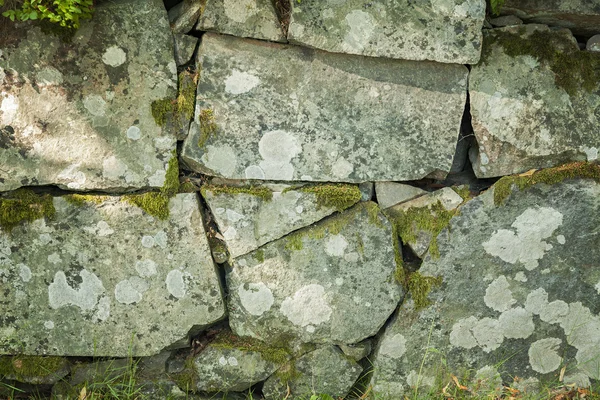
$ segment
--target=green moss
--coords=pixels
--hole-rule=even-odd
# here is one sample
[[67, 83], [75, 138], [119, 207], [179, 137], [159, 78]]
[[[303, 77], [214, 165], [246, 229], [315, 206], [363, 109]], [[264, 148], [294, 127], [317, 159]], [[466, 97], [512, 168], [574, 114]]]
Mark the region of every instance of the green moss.
[[55, 212], [52, 196], [47, 194], [43, 195], [38, 195], [31, 190], [23, 189], [19, 189], [6, 195], [0, 199], [0, 228], [5, 231], [10, 232], [14, 228], [23, 222], [30, 222], [42, 218], [54, 218]]
[[199, 191], [199, 188], [191, 182], [189, 181], [187, 181], [180, 184], [179, 191], [181, 193], [191, 193]]
[[265, 259], [264, 255], [264, 251], [263, 249], [259, 249], [255, 251], [253, 255], [254, 259], [259, 263], [263, 263]]
[[71, 194], [62, 197], [71, 204], [81, 207], [85, 205], [90, 203], [98, 205], [107, 200], [110, 196], [89, 195], [75, 194]]
[[291, 357], [291, 352], [284, 346], [269, 345], [256, 339], [236, 336], [231, 331], [222, 331], [210, 345], [216, 348], [233, 349], [244, 351], [255, 352], [260, 353], [261, 357], [266, 361], [278, 365], [282, 365], [288, 362]]
[[303, 249], [303, 235], [301, 231], [297, 232], [296, 232], [289, 234], [286, 238], [285, 249], [293, 251], [299, 251]]
[[66, 363], [64, 358], [51, 356], [46, 357], [42, 356], [28, 356], [19, 355], [10, 357], [11, 356], [0, 357], [0, 376], [15, 376], [19, 380], [23, 378], [46, 377], [58, 371], [64, 367]]
[[163, 185], [160, 190], [164, 195], [168, 197], [172, 197], [178, 193], [180, 188], [179, 175], [179, 166], [176, 151], [173, 151], [172, 158], [169, 160], [167, 170], [165, 176], [165, 181]]
[[520, 175], [506, 176], [497, 181], [493, 187], [494, 201], [495, 205], [503, 205], [515, 188], [519, 190], [523, 190], [534, 185], [541, 183], [552, 185], [562, 182], [568, 179], [590, 179], [600, 183], [600, 166], [587, 162], [575, 162], [557, 167], [540, 170], [528, 175]]
[[165, 98], [163, 99], [156, 100], [151, 103], [151, 112], [156, 124], [160, 126], [165, 126], [170, 117], [173, 115], [176, 105], [175, 107], [176, 102], [170, 98]]
[[187, 120], [192, 120], [194, 114], [196, 90], [198, 79], [198, 74], [191, 74], [188, 72], [184, 71], [179, 74], [178, 89], [178, 94], [176, 108], [176, 113]]
[[286, 384], [294, 381], [298, 379], [302, 374], [298, 371], [297, 371], [295, 363], [292, 361], [285, 364], [275, 372], [275, 376], [279, 379], [281, 383]]
[[195, 391], [197, 386], [197, 382], [198, 378], [195, 372], [194, 363], [194, 357], [188, 357], [185, 362], [183, 371], [175, 374], [171, 374], [170, 377], [175, 383], [179, 388], [185, 392], [191, 391]]
[[434, 287], [440, 287], [442, 283], [442, 277], [430, 277], [421, 275], [419, 272], [413, 272], [408, 278], [407, 286], [413, 300], [416, 310], [422, 309], [430, 305], [431, 301], [427, 298], [430, 292]]
[[463, 202], [468, 201], [471, 197], [471, 193], [468, 185], [463, 185], [459, 186], [453, 186], [452, 189], [456, 193], [463, 199]]
[[406, 273], [404, 267], [404, 262], [403, 262], [401, 245], [398, 230], [395, 224], [392, 224], [392, 238], [394, 251], [394, 255], [396, 267], [395, 271], [394, 276], [396, 282], [402, 285], [406, 285]]
[[273, 192], [269, 189], [265, 187], [259, 186], [241, 187], [222, 185], [204, 185], [201, 191], [204, 197], [207, 191], [208, 191], [215, 195], [223, 194], [227, 194], [231, 195], [236, 194], [246, 194], [258, 197], [266, 201], [271, 201], [273, 196]]
[[506, 54], [512, 57], [527, 55], [534, 57], [542, 64], [549, 66], [555, 76], [555, 84], [566, 91], [569, 95], [574, 96], [583, 89], [588, 92], [592, 92], [597, 88], [600, 81], [600, 54], [592, 52], [581, 51], [575, 47], [569, 38], [551, 31], [541, 31], [537, 30], [527, 37], [523, 37], [526, 33], [526, 28], [522, 27], [515, 33], [502, 30], [493, 30], [485, 35], [481, 63], [486, 63], [495, 45], [501, 46]]
[[198, 146], [203, 149], [205, 147], [208, 140], [217, 133], [218, 129], [215, 118], [214, 113], [212, 109], [202, 109], [199, 116], [200, 130], [200, 137], [198, 142]]
[[321, 207], [334, 208], [338, 211], [342, 211], [350, 207], [361, 200], [361, 194], [359, 189], [356, 185], [342, 184], [316, 184], [318, 185], [295, 186], [284, 190], [284, 193], [291, 190], [294, 190], [307, 193], [313, 193], [316, 197], [318, 206]]

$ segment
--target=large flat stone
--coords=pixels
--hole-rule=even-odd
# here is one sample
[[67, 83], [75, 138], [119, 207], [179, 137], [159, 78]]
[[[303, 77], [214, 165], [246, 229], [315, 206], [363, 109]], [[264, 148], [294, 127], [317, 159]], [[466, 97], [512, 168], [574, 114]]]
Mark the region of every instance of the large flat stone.
[[[358, 187], [350, 185], [331, 185], [309, 186], [304, 189], [291, 187], [287, 185], [274, 185], [270, 187], [245, 187], [241, 188], [222, 186], [207, 186], [202, 193], [225, 240], [231, 256], [235, 258], [258, 248], [266, 243], [280, 238], [293, 231], [312, 224], [335, 212], [352, 205], [360, 200], [360, 192]], [[341, 198], [337, 207], [318, 196], [319, 190], [323, 188], [322, 192], [325, 197], [330, 196], [329, 200], [335, 201], [336, 191]]]
[[271, 41], [284, 42], [288, 41], [284, 35], [275, 9], [274, 2], [267, 0], [212, 0], [207, 2], [203, 12], [196, 26], [196, 30], [205, 31], [212, 31], [240, 37], [247, 37]]
[[530, 23], [539, 23], [559, 27], [568, 28], [576, 34], [586, 36], [590, 36], [600, 32], [600, 0], [594, 0], [507, 0], [501, 9], [501, 14], [513, 14]]
[[[469, 88], [473, 129], [479, 145], [479, 151], [471, 154], [474, 171], [478, 177], [494, 177], [554, 166], [570, 161], [591, 160], [597, 159], [600, 146], [600, 94], [599, 78], [600, 54], [580, 52], [575, 40], [568, 30], [551, 31], [545, 25], [527, 25], [522, 27], [509, 27], [485, 31], [483, 60], [472, 68], [469, 78]], [[591, 68], [592, 73], [585, 84], [581, 77]], [[542, 49], [551, 49], [551, 57]], [[595, 58], [596, 72], [591, 64]]]
[[182, 158], [190, 168], [199, 172], [233, 179], [304, 180], [339, 182], [392, 181], [418, 179], [435, 172], [445, 175], [451, 167], [465, 101], [467, 68], [458, 65], [379, 59], [333, 54], [287, 45], [272, 44], [211, 34], [203, 36], [198, 67], [202, 70], [195, 122], [184, 145]]
[[267, 342], [292, 344], [300, 342], [337, 343], [355, 343], [378, 332], [395, 308], [403, 294], [402, 287], [394, 280], [395, 266], [391, 224], [378, 212], [375, 203], [362, 203], [338, 215], [264, 246], [258, 250], [235, 260], [227, 278], [230, 295], [230, 324], [233, 331], [240, 336], [251, 336]]
[[53, 220], [41, 219], [15, 227], [10, 234], [0, 231], [0, 326], [0, 354], [20, 353], [77, 356], [108, 356], [121, 357], [154, 355], [165, 347], [185, 337], [191, 329], [209, 324], [223, 317], [225, 312], [218, 279], [210, 254], [195, 194], [180, 194], [169, 201], [170, 218], [166, 220], [158, 220], [146, 214], [140, 209], [117, 197], [74, 205], [61, 197], [53, 198], [56, 214]]
[[31, 23], [0, 23], [0, 178], [0, 192], [28, 185], [55, 185], [73, 190], [96, 189], [124, 189], [162, 186], [168, 161], [175, 146], [175, 138], [156, 124], [151, 112], [151, 105], [154, 100], [175, 96], [177, 79], [175, 62], [173, 58], [173, 42], [163, 3], [159, 0], [142, 1], [123, 0], [98, 3], [92, 20], [83, 22], [71, 41], [43, 32], [40, 27]]
[[481, 33], [486, 7], [485, 0], [445, 0], [433, 2], [415, 2], [408, 0], [375, 1], [353, 0], [341, 2], [337, 0], [303, 0], [302, 2], [292, 1], [292, 11], [288, 37], [291, 42], [329, 51], [379, 57], [396, 58], [414, 60], [430, 60], [447, 63], [468, 64], [477, 63], [480, 56], [482, 38]]
[[440, 258], [427, 257], [419, 271], [422, 276], [441, 277], [443, 281], [441, 288], [434, 288], [429, 295], [431, 306], [416, 311], [413, 300], [405, 301], [396, 319], [386, 331], [376, 350], [374, 360], [374, 392], [396, 398], [414, 392], [415, 385], [424, 386], [425, 391], [440, 380], [452, 382], [450, 375], [439, 375], [442, 370], [457, 377], [474, 392], [484, 384], [489, 389], [488, 394], [504, 385], [522, 386], [527, 382], [533, 391], [556, 381], [562, 367], [566, 366], [563, 383], [584, 386], [599, 379], [600, 339], [600, 305], [598, 298], [600, 275], [600, 252], [597, 235], [597, 222], [600, 217], [600, 184], [587, 180], [572, 180], [552, 186], [541, 184], [510, 194], [507, 199], [494, 199], [499, 185], [464, 205], [450, 223], [450, 228], [438, 238]]

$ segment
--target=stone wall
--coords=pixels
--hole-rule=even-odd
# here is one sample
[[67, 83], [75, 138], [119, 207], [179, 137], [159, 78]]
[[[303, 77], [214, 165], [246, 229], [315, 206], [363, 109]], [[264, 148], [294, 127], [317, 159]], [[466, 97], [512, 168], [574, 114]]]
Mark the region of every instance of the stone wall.
[[600, 379], [600, 165], [600, 38], [600, 1], [507, 1], [499, 16], [490, 15], [484, 0], [405, 1], [323, 0], [185, 0], [178, 4], [156, 0], [98, 1], [93, 18], [76, 31], [60, 31], [43, 22], [0, 22], [0, 398], [25, 398], [31, 394], [67, 400], [100, 394], [106, 398], [227, 398], [306, 399], [315, 393], [340, 398], [398, 399], [404, 396], [524, 395], [543, 393], [549, 386], [566, 396], [575, 389], [589, 394]]

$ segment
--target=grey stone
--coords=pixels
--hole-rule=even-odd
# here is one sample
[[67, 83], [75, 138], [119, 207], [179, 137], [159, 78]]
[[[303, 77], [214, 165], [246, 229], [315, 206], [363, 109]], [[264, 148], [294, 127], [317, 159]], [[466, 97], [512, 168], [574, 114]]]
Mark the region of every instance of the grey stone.
[[543, 1], [535, 0], [506, 0], [501, 9], [501, 14], [512, 14], [517, 16], [527, 23], [537, 23], [544, 24], [556, 27], [568, 28], [575, 34], [585, 36], [590, 36], [599, 32], [600, 20], [600, 0], [547, 0]]
[[[179, 194], [171, 199], [169, 205], [170, 217], [166, 220], [158, 220], [120, 198], [98, 198], [84, 204], [73, 204], [61, 197], [54, 197], [55, 217], [51, 220], [39, 219], [31, 223], [15, 227], [10, 234], [0, 230], [0, 290], [3, 294], [0, 310], [3, 322], [0, 326], [0, 337], [8, 339], [0, 342], [0, 354], [24, 353], [78, 356], [148, 356], [156, 354], [163, 348], [184, 337], [194, 328], [210, 324], [222, 318], [225, 312], [218, 279], [205, 236], [196, 194]], [[27, 335], [22, 335], [23, 328], [27, 326]]]
[[509, 56], [500, 43], [503, 38], [507, 40], [521, 40], [530, 46], [537, 46], [530, 35], [543, 35], [544, 40], [574, 58], [579, 57], [577, 43], [568, 30], [551, 31], [547, 26], [531, 24], [520, 27], [500, 28], [485, 32], [486, 56], [479, 65], [473, 66], [469, 79], [469, 87], [472, 122], [479, 148], [472, 148], [471, 159], [477, 177], [494, 177], [554, 166], [570, 161], [597, 160], [600, 140], [600, 116], [597, 105], [600, 100], [599, 85], [589, 93], [578, 80], [576, 69], [563, 78], [575, 91], [571, 93], [567, 92], [568, 86], [556, 86], [556, 74], [551, 68], [552, 61], [541, 60], [531, 55]]
[[596, 52], [600, 52], [600, 34], [592, 36], [587, 42], [586, 45], [586, 50], [589, 51]]
[[[212, 191], [210, 185], [201, 191], [224, 238], [231, 256], [235, 258], [254, 250], [267, 243], [280, 238], [293, 231], [312, 224], [335, 212], [337, 208], [332, 205], [327, 206], [319, 202], [319, 198], [315, 193], [286, 185], [273, 185], [269, 187], [263, 187], [241, 188], [250, 191], [249, 193], [237, 192], [235, 187], [217, 186]], [[354, 202], [349, 202], [346, 207], [350, 206], [360, 200], [360, 193], [356, 187], [347, 185], [348, 190], [356, 190], [356, 198]], [[323, 184], [322, 188], [331, 187], [334, 191], [337, 186]], [[314, 185], [309, 188], [314, 189]]]
[[269, 0], [212, 0], [208, 1], [195, 29], [202, 31], [211, 31], [241, 37], [246, 37], [279, 42], [287, 42], [286, 38], [283, 33], [273, 2]]
[[403, 295], [403, 288], [394, 280], [395, 266], [391, 224], [378, 212], [377, 206], [370, 202], [362, 202], [338, 215], [263, 246], [259, 257], [256, 251], [235, 260], [232, 269], [227, 275], [230, 298], [230, 326], [238, 336], [250, 336], [273, 343], [284, 341], [291, 344], [300, 342], [339, 343], [355, 343], [375, 334], [391, 314]]
[[264, 383], [263, 392], [266, 400], [279, 400], [285, 398], [288, 393], [288, 386], [291, 399], [306, 399], [315, 394], [326, 394], [336, 399], [345, 397], [364, 369], [356, 363], [350, 360], [334, 345], [322, 347], [304, 355], [293, 361], [292, 369], [294, 373], [289, 380], [282, 380], [278, 374], [273, 375]]
[[288, 35], [290, 42], [330, 51], [371, 56], [418, 60], [430, 60], [447, 63], [472, 64], [479, 62], [481, 48], [481, 31], [485, 15], [486, 3], [482, 0], [448, 0], [415, 4], [408, 0], [372, 1], [367, 4], [362, 0], [351, 0], [343, 2], [336, 0], [309, 0], [300, 2], [292, 1], [292, 12]]
[[503, 16], [491, 19], [490, 22], [494, 27], [501, 27], [517, 25], [522, 25], [523, 21], [519, 18], [517, 16], [511, 15], [505, 15], [507, 16]]
[[373, 182], [364, 182], [359, 184], [359, 189], [361, 193], [361, 201], [371, 201], [375, 192], [375, 186]]
[[260, 352], [246, 350], [235, 348], [222, 348], [209, 345], [206, 349], [201, 352], [194, 360], [194, 368], [197, 374], [197, 389], [201, 391], [215, 392], [244, 391], [248, 389], [254, 384], [268, 378], [280, 366], [270, 361], [267, 361]]
[[154, 377], [159, 378], [167, 372], [167, 362], [172, 355], [172, 351], [164, 351], [156, 355], [148, 357], [144, 357], [139, 360], [137, 364], [137, 369], [140, 374], [145, 377], [150, 378]]
[[100, 384], [116, 380], [126, 375], [131, 375], [134, 370], [134, 365], [131, 359], [113, 359], [115, 360], [102, 361], [79, 365], [73, 368], [73, 371], [68, 381], [71, 386], [75, 386], [86, 383], [89, 384]]
[[[375, 180], [397, 181], [419, 179], [435, 172], [447, 173], [451, 166], [465, 102], [467, 68], [458, 65], [379, 59], [333, 54], [286, 45], [270, 44], [205, 33], [200, 49], [199, 67], [202, 72], [199, 86], [196, 119], [184, 144], [181, 158], [191, 170], [232, 179], [293, 180], [339, 182], [361, 182]], [[204, 120], [204, 133], [201, 138], [200, 119]]]
[[377, 182], [375, 185], [378, 205], [383, 209], [385, 209], [400, 203], [401, 203], [429, 193], [419, 188], [405, 184], [393, 182]]
[[[572, 180], [551, 186], [539, 184], [521, 191], [514, 189], [504, 203], [494, 199], [497, 186], [463, 205], [450, 224], [450, 228], [438, 237], [440, 258], [427, 255], [419, 271], [422, 276], [442, 278], [442, 288], [434, 288], [429, 294], [430, 306], [417, 311], [412, 299], [405, 301], [397, 317], [385, 332], [375, 352], [373, 385], [375, 393], [398, 398], [413, 391], [418, 379], [425, 390], [434, 383], [443, 361], [444, 369], [459, 377], [467, 371], [477, 371], [472, 382], [460, 382], [473, 390], [485, 383], [489, 394], [503, 382], [509, 386], [517, 376], [532, 390], [532, 382], [555, 382], [561, 368], [566, 365], [569, 381], [583, 387], [599, 379], [600, 339], [600, 308], [597, 302], [600, 278], [600, 249], [597, 245], [597, 221], [600, 217], [600, 185], [590, 180]], [[500, 361], [502, 367], [495, 370]]]
[[359, 343], [348, 345], [344, 344], [340, 344], [339, 347], [346, 356], [355, 361], [359, 361], [368, 356], [371, 352], [373, 346], [371, 345], [373, 344], [371, 340], [365, 340]]
[[0, 88], [0, 192], [28, 185], [57, 185], [64, 189], [81, 190], [93, 189], [112, 190], [163, 186], [168, 161], [175, 146], [175, 138], [156, 124], [151, 112], [152, 101], [175, 97], [177, 82], [172, 39], [162, 0], [103, 2], [96, 6], [93, 20], [83, 22], [71, 41], [67, 42], [52, 34], [45, 34], [34, 23], [0, 24]]
[[202, 12], [203, 6], [203, 0], [184, 0], [169, 10], [168, 14], [171, 30], [175, 33], [185, 34], [191, 31], [197, 22]]
[[175, 60], [178, 66], [183, 66], [191, 61], [199, 39], [195, 37], [189, 35], [181, 34], [174, 34], [174, 42]]

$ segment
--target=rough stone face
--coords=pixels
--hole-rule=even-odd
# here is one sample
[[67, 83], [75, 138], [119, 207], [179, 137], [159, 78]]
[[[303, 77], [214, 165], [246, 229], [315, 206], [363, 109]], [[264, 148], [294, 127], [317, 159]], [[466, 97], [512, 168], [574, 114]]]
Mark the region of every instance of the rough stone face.
[[[504, 205], [495, 206], [493, 189], [465, 204], [451, 221], [450, 228], [438, 237], [440, 257], [436, 260], [428, 255], [419, 271], [423, 276], [442, 277], [442, 288], [432, 290], [429, 296], [432, 305], [420, 311], [415, 310], [412, 300], [405, 301], [397, 317], [384, 334], [375, 353], [374, 393], [387, 394], [396, 399], [413, 388], [419, 378], [422, 386], [432, 386], [441, 368], [440, 354], [445, 355], [448, 372], [460, 377], [466, 370], [477, 371], [468, 386], [475, 388], [480, 377], [489, 388], [497, 387], [503, 377], [504, 384], [511, 384], [515, 376], [520, 377], [519, 385], [526, 383], [555, 382], [560, 369], [566, 365], [564, 384], [589, 385], [589, 381], [599, 379], [600, 339], [600, 304], [597, 300], [600, 287], [600, 250], [597, 244], [597, 222], [600, 217], [600, 184], [584, 180], [573, 180], [551, 186], [540, 184], [511, 194]], [[494, 367], [500, 360], [503, 364], [499, 371]], [[419, 377], [420, 365], [425, 356], [425, 363]], [[426, 348], [434, 348], [438, 351], [426, 353]]]
[[388, 221], [379, 214], [375, 203], [361, 203], [339, 215], [318, 223], [309, 229], [305, 229], [266, 245], [257, 251], [236, 259], [227, 277], [230, 296], [230, 324], [236, 335], [249, 336], [269, 342], [284, 342], [354, 343], [375, 334], [391, 314], [402, 297], [404, 291], [394, 278], [395, 266], [391, 227]]
[[260, 352], [250, 351], [233, 348], [224, 348], [214, 347], [209, 345], [194, 361], [194, 368], [197, 374], [197, 389], [201, 391], [215, 392], [244, 391], [248, 389], [254, 384], [267, 378], [280, 366], [264, 359]]
[[287, 42], [286, 38], [283, 33], [279, 21], [273, 2], [269, 0], [212, 0], [208, 1], [195, 29], [202, 31], [213, 31], [240, 37], [246, 37], [279, 42]]
[[473, 127], [480, 149], [471, 154], [474, 171], [478, 177], [494, 177], [554, 166], [570, 161], [597, 160], [600, 144], [600, 106], [600, 88], [597, 83], [591, 91], [587, 90], [577, 77], [577, 68], [564, 66], [555, 60], [546, 60], [537, 53], [510, 56], [502, 43], [520, 43], [513, 46], [529, 46], [534, 49], [541, 47], [535, 38], [539, 38], [568, 54], [571, 61], [581, 56], [576, 42], [568, 30], [551, 31], [544, 25], [526, 25], [522, 27], [507, 27], [485, 32], [484, 55], [480, 64], [473, 66], [469, 79], [470, 101]]
[[183, 34], [174, 34], [174, 53], [176, 62], [178, 66], [184, 65], [191, 61], [196, 47], [199, 39], [195, 37]]
[[232, 179], [300, 180], [307, 181], [351, 182], [418, 179], [435, 172], [445, 175], [451, 166], [464, 107], [467, 70], [464, 66], [424, 62], [420, 63], [333, 54], [298, 47], [206, 34], [201, 43], [199, 65], [202, 72], [199, 84], [196, 120], [184, 145], [182, 158], [191, 170]]
[[507, 0], [501, 9], [501, 14], [514, 14], [529, 23], [539, 23], [559, 27], [568, 28], [576, 34], [584, 36], [590, 36], [599, 32], [600, 20], [600, 0], [546, 0], [542, 1], [536, 0]]
[[426, 194], [427, 192], [414, 186], [393, 182], [377, 182], [375, 185], [378, 205], [383, 209], [390, 207]]
[[598, 34], [593, 36], [587, 41], [586, 45], [586, 49], [587, 51], [600, 52], [600, 34]]
[[513, 15], [506, 15], [508, 16], [504, 16], [491, 19], [490, 22], [494, 27], [502, 27], [516, 25], [522, 25], [523, 21], [519, 18]]
[[0, 343], [0, 354], [22, 353], [79, 356], [110, 356], [119, 357], [152, 355], [186, 335], [192, 328], [209, 324], [223, 317], [224, 307], [218, 279], [209, 251], [195, 194], [180, 194], [169, 201], [170, 218], [166, 220], [158, 220], [146, 214], [140, 209], [117, 197], [77, 204], [73, 204], [61, 197], [54, 198], [56, 214], [53, 220], [40, 219], [26, 225], [17, 226], [10, 234], [0, 231], [0, 290], [3, 294], [0, 304], [0, 337], [6, 339]]
[[68, 189], [122, 189], [160, 186], [164, 183], [167, 164], [175, 147], [175, 138], [162, 131], [151, 115], [151, 102], [175, 95], [177, 81], [172, 39], [163, 5], [160, 0], [105, 2], [96, 6], [93, 20], [84, 22], [69, 43], [51, 34], [45, 35], [38, 26], [25, 23], [0, 25], [0, 163], [0, 192], [28, 185], [56, 185]]
[[276, 375], [271, 376], [265, 383], [263, 390], [266, 400], [279, 400], [286, 397], [289, 387], [292, 398], [299, 399], [309, 398], [313, 394], [327, 394], [335, 398], [344, 398], [348, 393], [362, 371], [362, 367], [345, 357], [337, 347], [329, 345], [306, 354], [294, 361], [294, 368], [297, 375], [285, 383]]
[[203, 6], [203, 0], [184, 0], [169, 10], [168, 16], [173, 33], [185, 34], [191, 31], [198, 20], [201, 14]]
[[[214, 192], [209, 187], [203, 191], [203, 195], [226, 242], [231, 256], [235, 258], [256, 249], [266, 243], [278, 239], [291, 232], [309, 225], [320, 220], [336, 211], [336, 207], [320, 205], [316, 194], [299, 189], [295, 190], [288, 185], [271, 185], [272, 190], [266, 187], [262, 189], [272, 197], [266, 198], [256, 193], [235, 192], [236, 188], [230, 188], [230, 193]], [[356, 202], [361, 198], [357, 197]]]
[[470, 64], [479, 62], [481, 47], [481, 31], [485, 14], [486, 5], [484, 0], [448, 0], [437, 2], [415, 3], [408, 0], [372, 1], [367, 4], [362, 0], [353, 0], [342, 2], [335, 0], [304, 0], [300, 2], [293, 1], [288, 37], [291, 42], [328, 51], [379, 57], [396, 58], [414, 60], [430, 60], [447, 63]]

